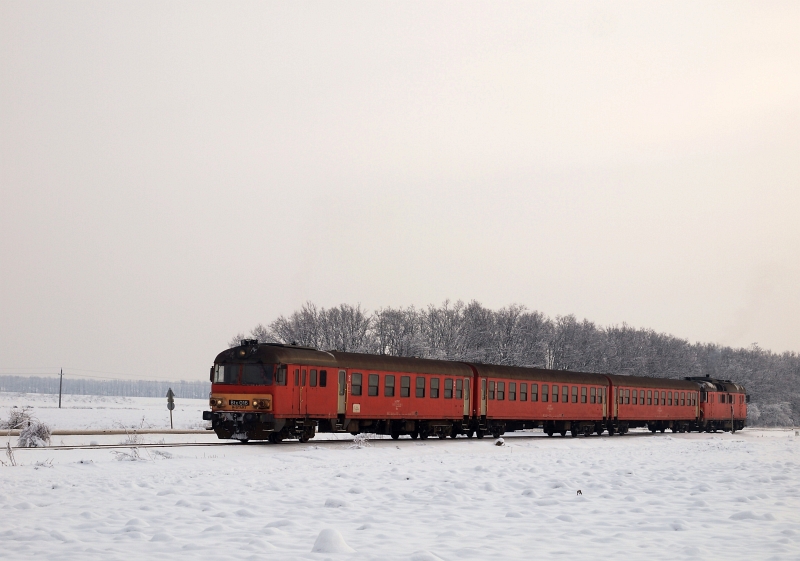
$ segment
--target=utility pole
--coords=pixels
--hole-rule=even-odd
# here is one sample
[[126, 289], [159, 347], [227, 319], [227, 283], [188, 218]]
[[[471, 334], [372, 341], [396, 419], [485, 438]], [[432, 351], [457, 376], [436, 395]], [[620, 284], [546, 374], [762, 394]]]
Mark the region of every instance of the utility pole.
[[60, 371], [59, 395], [59, 403], [58, 407], [61, 408], [62, 393], [63, 377], [63, 367]]

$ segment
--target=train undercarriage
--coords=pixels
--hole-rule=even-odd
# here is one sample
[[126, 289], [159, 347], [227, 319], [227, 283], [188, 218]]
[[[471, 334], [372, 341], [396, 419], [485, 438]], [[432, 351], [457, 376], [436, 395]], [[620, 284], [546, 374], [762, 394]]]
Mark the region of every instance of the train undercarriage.
[[549, 436], [557, 434], [574, 437], [600, 435], [606, 432], [610, 435], [623, 435], [633, 428], [647, 428], [654, 433], [669, 430], [674, 433], [695, 432], [734, 432], [744, 428], [745, 420], [708, 420], [704, 421], [686, 420], [654, 421], [585, 420], [579, 421], [550, 420], [540, 421], [501, 421], [483, 418], [465, 418], [458, 420], [382, 420], [337, 418], [333, 419], [276, 419], [271, 414], [235, 412], [205, 412], [204, 419], [212, 421], [212, 428], [221, 439], [235, 439], [245, 442], [252, 440], [265, 440], [275, 443], [291, 438], [305, 443], [319, 433], [350, 433], [354, 435], [361, 433], [388, 435], [395, 439], [407, 434], [411, 439], [435, 437], [442, 439], [461, 436], [482, 438], [487, 435], [497, 438], [508, 432], [540, 428]]

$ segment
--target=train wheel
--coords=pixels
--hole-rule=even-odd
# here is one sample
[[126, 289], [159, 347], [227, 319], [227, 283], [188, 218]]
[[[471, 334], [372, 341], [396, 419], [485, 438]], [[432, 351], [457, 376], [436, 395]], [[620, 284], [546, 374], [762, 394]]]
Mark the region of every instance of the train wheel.
[[476, 436], [479, 440], [480, 439], [484, 438], [484, 431], [480, 429], [479, 428], [476, 432]]
[[566, 437], [567, 432], [566, 430], [562, 430], [561, 432], [560, 430], [560, 434], [562, 437]]
[[614, 432], [614, 428], [611, 426], [608, 427], [608, 432], [609, 436], [613, 436], [615, 431]]
[[391, 438], [395, 440], [399, 439], [399, 433], [394, 432], [391, 434]]
[[440, 432], [438, 435], [439, 439], [445, 439], [447, 438], [447, 434], [443, 432]]
[[469, 430], [466, 434], [469, 439], [473, 438], [474, 434], [475, 431]]
[[299, 437], [299, 442], [302, 443], [307, 443], [309, 440], [309, 436], [306, 434], [304, 434]]
[[552, 430], [547, 430], [546, 433], [548, 436], [548, 437], [552, 437], [554, 433]]
[[573, 438], [577, 437], [579, 432], [577, 428], [573, 428], [570, 432], [571, 437], [573, 437]]
[[417, 439], [419, 435], [420, 434], [416, 431], [414, 431], [410, 433], [411, 440], [412, 439]]
[[239, 441], [244, 444], [248, 443], [249, 439], [247, 438], [240, 438]]
[[457, 437], [460, 432], [456, 427], [453, 427], [450, 434], [450, 437], [454, 439], [457, 438]]
[[592, 432], [592, 428], [587, 426], [587, 427], [584, 428], [584, 436], [587, 437], [591, 436]]
[[501, 435], [499, 431], [493, 431], [492, 434], [493, 438], [498, 439], [499, 439]]

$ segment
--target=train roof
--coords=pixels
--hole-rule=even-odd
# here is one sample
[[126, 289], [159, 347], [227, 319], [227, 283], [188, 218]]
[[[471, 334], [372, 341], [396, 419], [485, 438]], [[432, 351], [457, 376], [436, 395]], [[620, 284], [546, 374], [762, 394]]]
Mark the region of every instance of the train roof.
[[634, 386], [639, 387], [677, 390], [698, 391], [698, 383], [685, 380], [665, 378], [619, 375], [608, 374], [606, 375], [615, 386], [622, 386], [629, 387]]
[[572, 383], [602, 385], [607, 385], [606, 377], [600, 374], [559, 370], [553, 370], [530, 367], [520, 367], [500, 365], [480, 364], [471, 364], [480, 376], [525, 380], [559, 383]]
[[248, 343], [229, 349], [218, 354], [214, 361], [216, 363], [223, 363], [233, 361], [239, 361], [290, 364], [301, 363], [313, 366], [327, 366], [335, 368], [339, 365], [333, 354], [308, 347], [267, 343]]
[[389, 371], [460, 376], [471, 376], [472, 372], [469, 366], [465, 363], [450, 361], [429, 359], [397, 357], [384, 355], [376, 355], [331, 351], [332, 355], [336, 357], [339, 367], [378, 371]]
[[707, 377], [686, 377], [685, 379], [701, 385], [702, 389], [706, 391], [715, 391], [733, 393], [740, 393], [745, 394], [746, 392], [745, 388], [741, 385], [728, 380], [724, 380]]
[[467, 364], [450, 361], [416, 358], [411, 358], [336, 351], [322, 351], [309, 347], [271, 343], [249, 343], [226, 350], [216, 356], [214, 363], [222, 363], [233, 361], [246, 361], [287, 364], [295, 364], [300, 363], [312, 366], [359, 369], [375, 371], [392, 371], [412, 373], [421, 373], [460, 376], [471, 376], [472, 372]]

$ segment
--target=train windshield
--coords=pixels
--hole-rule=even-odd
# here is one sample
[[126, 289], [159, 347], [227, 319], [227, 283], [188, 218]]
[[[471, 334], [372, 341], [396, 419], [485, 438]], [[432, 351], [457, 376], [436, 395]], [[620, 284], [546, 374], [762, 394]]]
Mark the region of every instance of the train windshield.
[[265, 385], [272, 385], [274, 376], [275, 364], [219, 364], [214, 366], [214, 375], [213, 382], [221, 384]]
[[213, 383], [234, 384], [238, 383], [240, 364], [218, 364], [214, 366]]
[[242, 385], [272, 385], [275, 366], [274, 364], [244, 364], [242, 371]]

